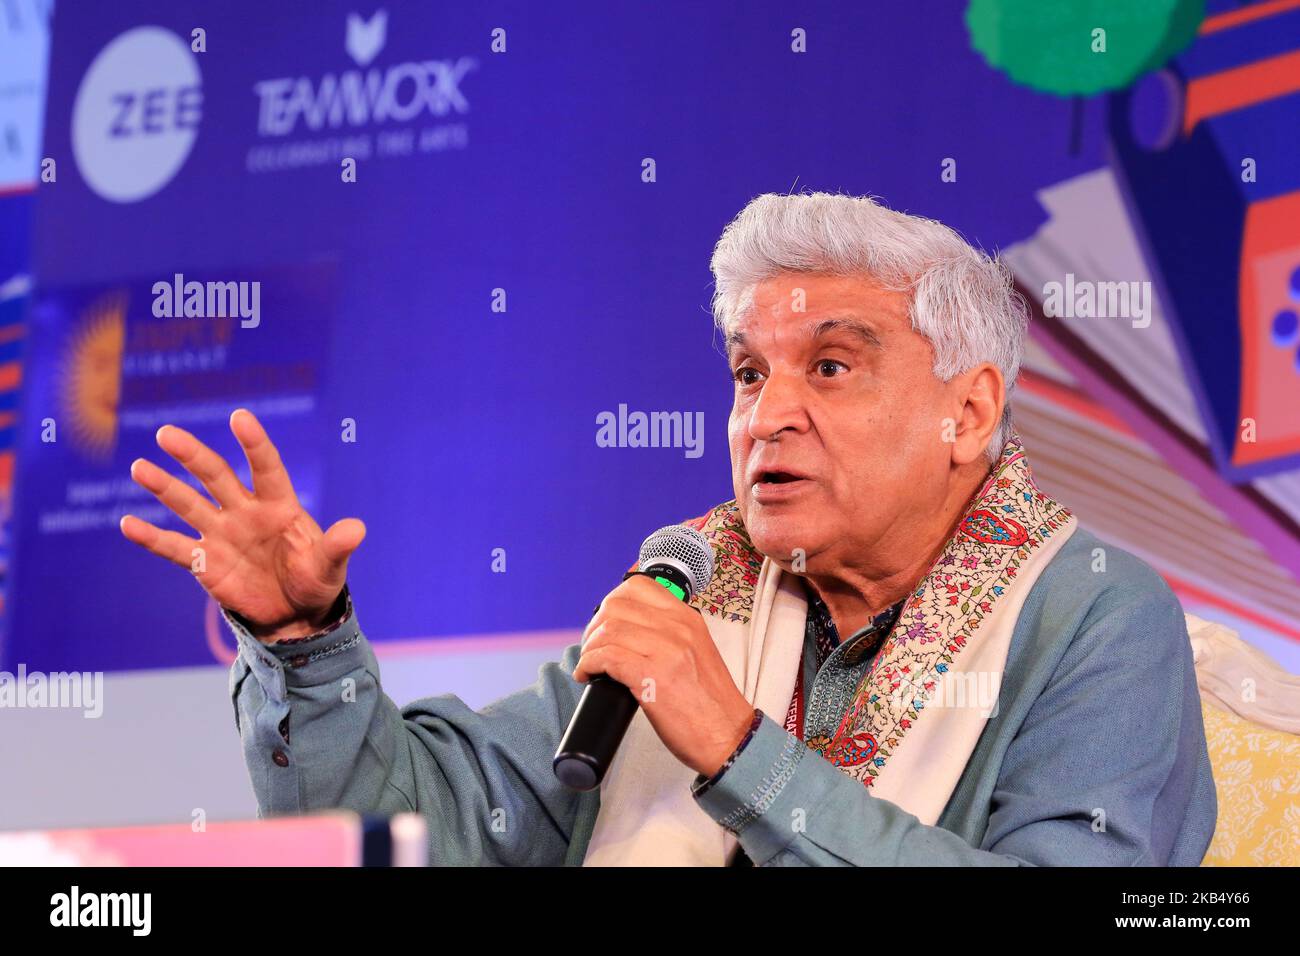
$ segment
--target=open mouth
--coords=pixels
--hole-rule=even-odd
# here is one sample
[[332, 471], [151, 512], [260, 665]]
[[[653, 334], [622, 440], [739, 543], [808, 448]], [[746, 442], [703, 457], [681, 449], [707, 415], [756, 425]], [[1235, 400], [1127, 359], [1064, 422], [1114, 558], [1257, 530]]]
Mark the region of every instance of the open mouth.
[[767, 469], [757, 473], [750, 492], [755, 500], [759, 502], [774, 503], [792, 498], [813, 485], [806, 476], [778, 469]]

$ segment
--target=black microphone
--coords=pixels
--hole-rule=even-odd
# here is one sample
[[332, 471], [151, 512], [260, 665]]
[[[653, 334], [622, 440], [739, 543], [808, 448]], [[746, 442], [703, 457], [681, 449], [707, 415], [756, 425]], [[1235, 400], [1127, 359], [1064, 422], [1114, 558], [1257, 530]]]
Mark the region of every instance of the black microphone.
[[[553, 770], [560, 782], [573, 790], [590, 791], [600, 784], [639, 706], [637, 698], [631, 690], [606, 675], [593, 675], [589, 680], [553, 760]], [[638, 570], [650, 576], [682, 601], [688, 601], [706, 588], [714, 573], [713, 550], [702, 534], [682, 524], [661, 528], [646, 539], [640, 550]]]

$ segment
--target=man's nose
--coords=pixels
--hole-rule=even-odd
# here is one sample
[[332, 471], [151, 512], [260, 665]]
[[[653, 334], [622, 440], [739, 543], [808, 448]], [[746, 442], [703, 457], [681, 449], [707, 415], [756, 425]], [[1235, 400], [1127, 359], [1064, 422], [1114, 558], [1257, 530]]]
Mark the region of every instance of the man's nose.
[[802, 383], [797, 377], [774, 372], [764, 383], [758, 397], [751, 409], [748, 426], [749, 433], [753, 439], [765, 441], [773, 438], [787, 428], [798, 432], [806, 430], [808, 423], [807, 411]]

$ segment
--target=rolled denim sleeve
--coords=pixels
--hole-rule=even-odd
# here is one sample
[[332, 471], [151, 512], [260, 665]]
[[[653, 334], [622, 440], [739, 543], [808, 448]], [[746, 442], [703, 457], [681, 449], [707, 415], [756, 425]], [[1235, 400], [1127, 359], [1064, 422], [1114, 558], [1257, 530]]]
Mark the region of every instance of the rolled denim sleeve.
[[225, 613], [240, 648], [230, 673], [230, 691], [249, 775], [262, 817], [336, 807], [374, 813], [420, 812], [428, 822], [431, 863], [438, 865], [490, 864], [494, 865], [563, 864], [573, 831], [581, 795], [562, 786], [551, 771], [551, 760], [583, 687], [572, 679], [580, 647], [569, 646], [560, 661], [542, 665], [536, 683], [475, 712], [453, 694], [424, 698], [399, 708], [382, 690], [375, 653], [359, 626], [349, 598], [347, 614], [330, 630], [301, 641], [263, 645], [234, 614]]
[[921, 865], [1173, 865], [1198, 863], [1213, 836], [1216, 806], [1184, 617], [1176, 598], [1166, 590], [1162, 595], [1095, 607], [1064, 652], [1045, 687], [1028, 709], [1005, 753], [991, 797], [992, 813], [979, 848], [945, 828], [927, 825], [891, 801], [877, 797], [767, 716], [732, 764], [695, 800], [714, 820], [736, 834], [745, 853], [759, 866], [841, 865], [862, 866]]

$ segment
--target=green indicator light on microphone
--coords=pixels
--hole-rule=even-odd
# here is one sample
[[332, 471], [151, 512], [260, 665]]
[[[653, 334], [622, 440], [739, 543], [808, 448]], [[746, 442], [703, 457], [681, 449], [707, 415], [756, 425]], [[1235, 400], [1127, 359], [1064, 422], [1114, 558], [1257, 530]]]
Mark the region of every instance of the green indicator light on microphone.
[[655, 576], [654, 580], [671, 592], [678, 600], [686, 601], [686, 592], [680, 587], [668, 579], [660, 576]]

